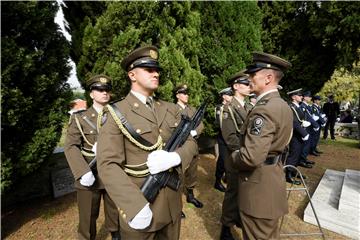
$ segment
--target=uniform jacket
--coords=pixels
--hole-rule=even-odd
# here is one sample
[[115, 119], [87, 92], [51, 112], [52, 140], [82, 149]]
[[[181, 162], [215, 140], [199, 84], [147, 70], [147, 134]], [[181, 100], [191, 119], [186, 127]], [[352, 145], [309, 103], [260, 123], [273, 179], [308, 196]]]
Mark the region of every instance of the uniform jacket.
[[308, 133], [305, 128], [301, 125], [303, 123], [301, 122], [305, 120], [305, 115], [303, 111], [297, 106], [293, 103], [290, 103], [290, 106], [293, 113], [293, 137], [295, 137], [302, 141], [301, 137], [302, 138], [305, 137]]
[[[178, 104], [176, 104], [178, 108], [178, 110], [181, 114], [185, 114], [187, 116], [191, 118], [195, 113], [197, 109], [189, 105], [188, 105], [184, 108], [182, 108], [182, 106]], [[196, 138], [198, 138], [203, 131], [204, 129], [204, 125], [201, 121], [197, 128], [196, 129], [197, 134]]]
[[326, 119], [325, 119], [321, 116], [323, 113], [321, 107], [316, 105], [317, 104], [312, 104], [311, 107], [312, 111], [312, 115], [313, 113], [314, 115], [319, 117], [319, 119], [317, 121], [319, 125], [322, 125], [326, 123]]
[[312, 111], [311, 106], [306, 103], [302, 102], [300, 105], [300, 107], [304, 113], [305, 115], [305, 120], [310, 122], [311, 124], [312, 125], [307, 128], [313, 127], [312, 128], [314, 129], [319, 128], [319, 124], [312, 118]]
[[286, 184], [281, 162], [271, 165], [264, 165], [266, 158], [281, 154], [290, 140], [292, 131], [293, 115], [291, 109], [277, 92], [269, 92], [260, 99], [249, 113], [241, 129], [242, 138], [240, 145], [240, 150], [236, 151], [232, 154], [235, 164], [239, 170], [239, 187], [238, 198], [239, 209], [246, 214], [257, 218], [274, 219], [284, 215], [288, 212], [288, 208], [286, 194]]
[[231, 102], [227, 104], [225, 104], [224, 108], [222, 125], [221, 132], [224, 139], [228, 147], [231, 152], [236, 150], [239, 149], [240, 145], [240, 131], [239, 131], [245, 120], [247, 115], [248, 111], [245, 104], [244, 108], [235, 97], [233, 97]]
[[[87, 110], [75, 113], [71, 116], [70, 121], [68, 128], [66, 137], [64, 150], [66, 158], [75, 179], [75, 187], [79, 189], [103, 189], [104, 187], [100, 179], [97, 175], [97, 173], [93, 171], [96, 178], [95, 183], [90, 187], [85, 187], [80, 184], [80, 179], [83, 175], [91, 170], [88, 165], [93, 158], [94, 157], [87, 157], [82, 155], [81, 150], [84, 149], [88, 152], [92, 153], [92, 146], [88, 143], [94, 144], [96, 142], [98, 134], [97, 126], [97, 122], [98, 114], [94, 108], [90, 106]], [[75, 117], [78, 119], [84, 134], [89, 143], [83, 138], [83, 137], [76, 123]], [[90, 125], [85, 119], [86, 119], [92, 123]]]
[[[140, 165], [146, 163], [149, 152], [140, 148], [130, 141], [121, 131], [112, 117], [108, 115], [107, 120], [101, 128], [98, 140], [98, 156], [97, 165], [99, 173], [105, 185], [105, 188], [113, 201], [118, 208], [120, 215], [120, 224], [122, 228], [129, 228], [128, 223], [145, 205], [147, 201], [140, 190], [145, 178], [133, 177], [126, 174], [123, 169], [125, 164], [132, 165]], [[149, 108], [130, 92], [123, 100], [115, 104], [130, 124], [143, 138], [154, 144], [160, 134], [165, 143], [180, 122], [181, 116], [175, 104], [159, 100], [154, 102], [155, 114], [152, 113]], [[143, 231], [155, 231], [165, 226], [179, 217], [182, 209], [181, 192], [180, 190], [176, 192], [167, 187], [161, 189], [155, 201], [150, 206], [153, 213], [153, 217], [151, 225]], [[181, 166], [177, 167], [177, 171], [184, 172], [189, 165], [193, 157], [198, 151], [196, 141], [190, 137], [182, 146], [175, 151], [180, 155], [182, 163]]]

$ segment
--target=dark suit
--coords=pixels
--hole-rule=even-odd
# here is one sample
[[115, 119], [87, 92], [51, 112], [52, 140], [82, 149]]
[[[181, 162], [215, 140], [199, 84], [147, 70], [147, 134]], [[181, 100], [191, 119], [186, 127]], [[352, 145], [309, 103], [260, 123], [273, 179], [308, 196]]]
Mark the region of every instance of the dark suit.
[[336, 102], [331, 102], [329, 101], [323, 105], [323, 111], [326, 115], [328, 119], [324, 129], [324, 133], [323, 138], [326, 139], [328, 135], [328, 130], [330, 127], [330, 134], [332, 139], [335, 139], [335, 133], [334, 128], [336, 120], [336, 119], [340, 113], [340, 108], [338, 103]]

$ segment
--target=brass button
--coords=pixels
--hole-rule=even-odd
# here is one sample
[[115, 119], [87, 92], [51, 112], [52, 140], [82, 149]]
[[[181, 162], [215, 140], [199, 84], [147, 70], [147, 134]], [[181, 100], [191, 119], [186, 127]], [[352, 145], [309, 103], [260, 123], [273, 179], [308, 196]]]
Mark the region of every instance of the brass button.
[[95, 117], [95, 114], [94, 113], [90, 116]]
[[134, 103], [134, 107], [138, 108], [139, 106], [139, 104], [138, 103]]
[[162, 133], [162, 129], [159, 129], [159, 132]]
[[93, 132], [91, 129], [90, 133], [92, 134]]
[[246, 177], [243, 179], [246, 181], [248, 181], [248, 178]]
[[141, 133], [141, 129], [136, 129], [137, 134], [138, 133]]
[[173, 125], [178, 126], [178, 123], [177, 122]]

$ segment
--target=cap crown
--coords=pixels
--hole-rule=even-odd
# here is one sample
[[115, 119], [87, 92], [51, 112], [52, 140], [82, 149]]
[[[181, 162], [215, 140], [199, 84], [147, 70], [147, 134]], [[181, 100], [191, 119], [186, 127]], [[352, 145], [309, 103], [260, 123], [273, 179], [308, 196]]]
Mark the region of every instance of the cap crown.
[[160, 66], [158, 62], [159, 52], [156, 46], [145, 46], [136, 49], [129, 54], [129, 55], [125, 57], [121, 63], [122, 68], [126, 71], [129, 71], [137, 67], [142, 67], [155, 68], [160, 69]]
[[236, 73], [230, 77], [228, 81], [227, 81], [229, 85], [232, 85], [236, 83], [246, 84], [247, 86], [249, 83], [249, 79], [248, 81], [249, 75], [245, 73], [245, 70], [243, 70], [241, 71], [237, 73]]
[[287, 70], [291, 65], [291, 63], [277, 56], [271, 54], [260, 52], [253, 52], [253, 63], [247, 67], [246, 73], [253, 73], [262, 69], [273, 69], [283, 71]]
[[86, 84], [88, 89], [92, 90], [92, 89], [96, 88], [101, 89], [106, 89], [110, 90], [111, 88], [111, 79], [109, 76], [102, 74], [100, 75], [96, 75], [92, 77], [88, 80]]
[[188, 85], [184, 84], [181, 84], [177, 86], [176, 87], [174, 90], [175, 95], [176, 94], [181, 93], [187, 93], [189, 92], [189, 88]]

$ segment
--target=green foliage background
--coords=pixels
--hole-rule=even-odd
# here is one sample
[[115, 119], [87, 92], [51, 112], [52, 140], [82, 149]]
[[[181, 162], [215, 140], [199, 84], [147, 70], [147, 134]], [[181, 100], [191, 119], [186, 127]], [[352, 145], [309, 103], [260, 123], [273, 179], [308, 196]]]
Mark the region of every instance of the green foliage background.
[[1, 165], [1, 191], [7, 190], [13, 182], [37, 169], [41, 164], [52, 152], [60, 137], [63, 124], [67, 114], [67, 108], [71, 95], [70, 87], [66, 83], [70, 69], [68, 62], [69, 45], [59, 30], [58, 25], [54, 23], [54, 18], [58, 8], [56, 2], [39, 2], [30, 1], [26, 2], [2, 2], [2, 21], [7, 23], [2, 25], [1, 42], [1, 60], [2, 64], [1, 79], [2, 130]]

